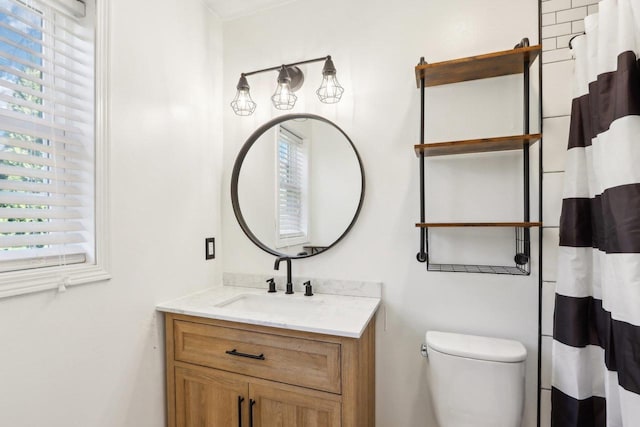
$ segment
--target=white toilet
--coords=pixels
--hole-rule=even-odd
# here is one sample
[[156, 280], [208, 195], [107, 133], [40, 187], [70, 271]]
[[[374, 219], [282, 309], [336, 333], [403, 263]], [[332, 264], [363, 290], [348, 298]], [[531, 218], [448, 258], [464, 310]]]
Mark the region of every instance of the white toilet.
[[435, 414], [440, 427], [521, 427], [524, 403], [524, 386], [526, 349], [520, 342], [494, 338], [430, 331], [426, 335], [426, 346], [429, 363], [430, 384]]

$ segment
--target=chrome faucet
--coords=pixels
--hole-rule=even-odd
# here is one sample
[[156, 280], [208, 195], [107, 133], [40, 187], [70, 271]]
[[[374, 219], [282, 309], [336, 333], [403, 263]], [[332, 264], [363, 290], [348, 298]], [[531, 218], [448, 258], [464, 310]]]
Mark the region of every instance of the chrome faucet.
[[292, 294], [294, 293], [293, 288], [291, 268], [291, 258], [287, 257], [280, 257], [275, 260], [274, 268], [275, 270], [279, 270], [279, 266], [280, 262], [284, 260], [287, 264], [287, 275], [286, 290], [285, 294]]

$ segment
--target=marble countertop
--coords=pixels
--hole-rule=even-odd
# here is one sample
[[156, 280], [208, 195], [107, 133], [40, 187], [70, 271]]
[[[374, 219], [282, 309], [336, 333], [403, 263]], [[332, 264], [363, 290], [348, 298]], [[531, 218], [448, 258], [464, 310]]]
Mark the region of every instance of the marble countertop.
[[381, 303], [381, 299], [377, 297], [350, 296], [316, 293], [310, 297], [305, 297], [303, 293], [298, 292], [292, 295], [287, 295], [282, 292], [270, 294], [264, 289], [236, 286], [217, 287], [157, 305], [156, 309], [160, 311], [237, 322], [295, 330], [355, 338], [359, 338]]

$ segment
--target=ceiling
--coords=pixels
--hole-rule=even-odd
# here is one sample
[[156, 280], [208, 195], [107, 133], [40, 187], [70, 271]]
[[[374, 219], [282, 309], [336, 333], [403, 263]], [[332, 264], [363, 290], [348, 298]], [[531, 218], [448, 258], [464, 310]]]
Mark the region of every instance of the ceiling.
[[297, 0], [204, 0], [218, 15], [222, 20], [229, 20], [255, 13], [261, 10], [267, 9], [296, 1]]

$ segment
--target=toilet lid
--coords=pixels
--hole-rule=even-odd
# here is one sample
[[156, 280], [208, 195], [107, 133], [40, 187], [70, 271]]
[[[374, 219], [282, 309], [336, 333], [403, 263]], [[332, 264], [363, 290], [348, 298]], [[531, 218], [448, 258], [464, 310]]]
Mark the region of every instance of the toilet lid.
[[526, 359], [526, 350], [522, 343], [512, 340], [451, 333], [432, 331], [426, 332], [426, 343], [428, 347], [439, 352], [455, 356], [464, 357], [481, 360], [500, 362], [520, 362]]

